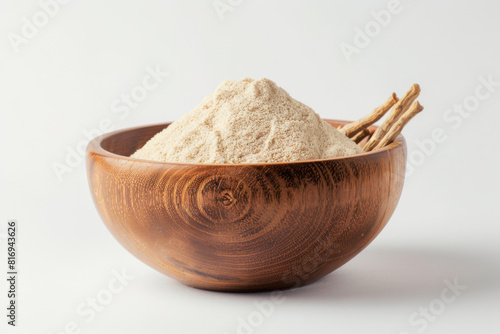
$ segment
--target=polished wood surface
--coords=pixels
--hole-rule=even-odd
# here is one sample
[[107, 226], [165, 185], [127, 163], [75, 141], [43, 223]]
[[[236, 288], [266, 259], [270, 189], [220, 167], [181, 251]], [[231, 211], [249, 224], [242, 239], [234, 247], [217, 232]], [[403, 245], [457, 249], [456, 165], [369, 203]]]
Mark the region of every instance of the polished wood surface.
[[[89, 144], [87, 152], [88, 181], [95, 204], [108, 229], [123, 246], [142, 261], [161, 272], [187, 285], [204, 289], [223, 291], [257, 291], [298, 287], [314, 281], [326, 275], [350, 260], [370, 243], [384, 227], [395, 209], [402, 190], [406, 160], [406, 144], [401, 135], [395, 142], [379, 150], [350, 157], [325, 160], [285, 163], [233, 165], [213, 165], [166, 163], [134, 159], [127, 157], [169, 124], [161, 124], [118, 131], [98, 137]], [[334, 126], [345, 125], [343, 121], [327, 121]]]

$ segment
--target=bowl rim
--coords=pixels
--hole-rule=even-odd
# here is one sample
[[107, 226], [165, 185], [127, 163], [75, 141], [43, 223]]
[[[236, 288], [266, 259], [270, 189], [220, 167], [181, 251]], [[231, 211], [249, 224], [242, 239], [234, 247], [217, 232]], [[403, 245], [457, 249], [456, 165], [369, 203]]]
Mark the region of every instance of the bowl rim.
[[[96, 154], [107, 157], [143, 163], [170, 165], [201, 167], [207, 166], [218, 167], [239, 167], [250, 166], [252, 167], [297, 164], [301, 164], [321, 162], [336, 161], [354, 159], [361, 157], [375, 157], [398, 148], [406, 145], [406, 141], [403, 135], [399, 134], [397, 138], [390, 144], [379, 149], [373, 151], [347, 156], [338, 157], [334, 158], [281, 162], [261, 163], [263, 162], [251, 163], [236, 163], [226, 164], [204, 163], [182, 162], [171, 162], [132, 158], [128, 156], [116, 154], [105, 149], [101, 145], [104, 140], [121, 133], [135, 131], [142, 128], [165, 126], [172, 124], [174, 122], [167, 122], [163, 123], [157, 123], [132, 127], [120, 129], [97, 136], [88, 143], [86, 151], [87, 155]], [[328, 123], [345, 124], [353, 123], [353, 121], [330, 119], [322, 119]], [[369, 129], [375, 130], [379, 126], [371, 125]]]

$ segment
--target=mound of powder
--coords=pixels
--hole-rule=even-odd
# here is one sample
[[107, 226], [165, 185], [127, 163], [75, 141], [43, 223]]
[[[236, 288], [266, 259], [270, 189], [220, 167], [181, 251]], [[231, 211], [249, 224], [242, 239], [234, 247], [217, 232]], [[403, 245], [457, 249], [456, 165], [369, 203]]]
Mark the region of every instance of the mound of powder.
[[285, 162], [339, 157], [363, 153], [362, 149], [351, 140], [323, 120], [309, 107], [290, 97], [288, 93], [266, 77], [258, 80], [246, 78], [238, 81], [225, 81], [220, 84], [216, 91], [206, 96], [200, 104], [152, 138], [140, 149], [133, 154], [133, 158], [170, 162], [213, 163], [221, 164]]

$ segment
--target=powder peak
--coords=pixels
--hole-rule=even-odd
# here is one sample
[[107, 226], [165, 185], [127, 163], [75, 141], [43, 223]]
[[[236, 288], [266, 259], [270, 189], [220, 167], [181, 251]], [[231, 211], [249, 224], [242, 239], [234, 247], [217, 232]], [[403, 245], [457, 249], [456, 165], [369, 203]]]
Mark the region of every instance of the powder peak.
[[171, 162], [212, 163], [222, 164], [235, 163], [256, 163], [281, 162], [331, 158], [362, 153], [361, 148], [348, 138], [324, 121], [309, 107], [290, 97], [288, 93], [266, 77], [256, 80], [248, 78], [236, 81], [224, 81], [196, 107], [156, 135], [139, 150], [131, 156], [135, 158]]

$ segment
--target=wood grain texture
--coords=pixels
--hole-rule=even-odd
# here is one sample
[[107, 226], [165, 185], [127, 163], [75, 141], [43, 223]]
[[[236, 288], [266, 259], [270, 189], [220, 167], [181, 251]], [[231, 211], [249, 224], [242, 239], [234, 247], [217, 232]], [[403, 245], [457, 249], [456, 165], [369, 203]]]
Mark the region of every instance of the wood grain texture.
[[[162, 124], [118, 131], [98, 137], [89, 144], [87, 151], [88, 181], [95, 204], [108, 229], [123, 246], [142, 261], [161, 272], [183, 283], [197, 288], [222, 291], [258, 291], [298, 287], [315, 281], [344, 264], [366, 247], [385, 226], [396, 206], [402, 190], [406, 161], [406, 145], [402, 136], [385, 148], [355, 156], [326, 160], [286, 163], [231, 165], [210, 165], [169, 163], [132, 159], [127, 157], [169, 124]], [[340, 121], [327, 121], [335, 127], [348, 123]]]

